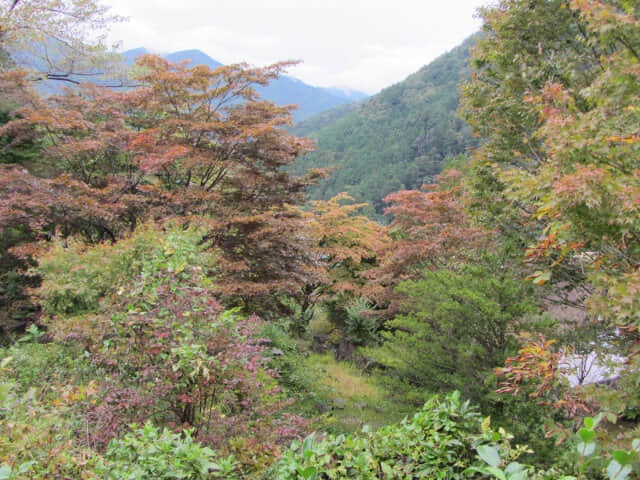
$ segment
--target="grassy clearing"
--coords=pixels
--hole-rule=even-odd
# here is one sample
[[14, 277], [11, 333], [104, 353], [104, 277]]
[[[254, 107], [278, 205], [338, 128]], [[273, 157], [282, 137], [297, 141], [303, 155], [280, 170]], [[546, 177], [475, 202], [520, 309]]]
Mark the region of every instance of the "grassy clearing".
[[376, 427], [397, 421], [403, 416], [403, 412], [386, 399], [385, 391], [377, 385], [374, 378], [364, 374], [354, 366], [348, 363], [336, 361], [332, 354], [311, 354], [307, 360], [309, 366], [319, 371], [319, 388], [325, 392], [328, 410], [320, 419], [323, 431], [338, 432], [351, 432], [359, 430], [365, 425]]
[[379, 387], [373, 384], [370, 378], [365, 376], [357, 369], [348, 363], [336, 361], [332, 355], [328, 353], [323, 355], [317, 354], [311, 354], [308, 361], [327, 374], [320, 382], [324, 385], [335, 391], [336, 395], [339, 395], [345, 399], [368, 401], [375, 402], [380, 401], [382, 397], [382, 393]]

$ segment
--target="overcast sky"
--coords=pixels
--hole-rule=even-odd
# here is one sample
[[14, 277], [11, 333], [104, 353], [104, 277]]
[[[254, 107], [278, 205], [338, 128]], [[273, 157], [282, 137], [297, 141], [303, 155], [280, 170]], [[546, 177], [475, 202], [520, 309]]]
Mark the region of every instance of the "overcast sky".
[[187, 49], [198, 49], [225, 64], [245, 61], [253, 65], [260, 66], [288, 59], [303, 60], [302, 64], [289, 70], [289, 74], [312, 85], [356, 89], [370, 94], [401, 80], [438, 56], [456, 46], [479, 28], [480, 22], [474, 15], [475, 9], [489, 0], [212, 0], [103, 0], [104, 4], [110, 5], [113, 13], [129, 17], [129, 22], [112, 27], [111, 40], [121, 40], [123, 49], [145, 47], [156, 52], [169, 52]]

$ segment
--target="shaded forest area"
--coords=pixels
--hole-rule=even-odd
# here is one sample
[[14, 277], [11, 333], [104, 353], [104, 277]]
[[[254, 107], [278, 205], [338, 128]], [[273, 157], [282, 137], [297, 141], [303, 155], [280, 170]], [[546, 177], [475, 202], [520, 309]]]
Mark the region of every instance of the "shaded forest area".
[[[353, 195], [385, 193], [387, 224], [376, 221], [383, 205], [363, 203], [337, 188], [331, 199], [308, 197], [309, 188], [329, 175], [330, 159], [306, 166], [314, 142], [291, 134], [291, 109], [260, 100], [254, 88], [279, 77], [287, 62], [261, 68], [188, 66], [145, 54], [128, 70], [95, 38], [117, 18], [93, 0], [1, 3], [0, 250], [0, 479], [216, 479], [609, 479], [638, 478], [640, 453], [638, 367], [640, 175], [638, 163], [640, 127], [640, 5], [630, 0], [504, 0], [480, 10], [484, 31], [452, 54], [462, 63], [469, 48], [469, 73], [461, 89], [459, 120], [439, 110], [432, 113], [465, 138], [469, 128], [478, 136], [473, 150], [449, 163], [456, 168], [438, 171], [445, 155], [425, 152], [425, 169], [410, 176], [416, 183], [380, 184], [381, 156], [356, 169], [363, 187]], [[335, 128], [337, 145], [350, 121], [377, 138], [358, 118], [389, 95], [413, 112], [419, 74], [367, 103], [322, 115], [323, 135]], [[43, 97], [35, 87], [46, 77], [71, 85], [64, 93]], [[36, 39], [48, 38], [58, 55], [42, 57]], [[119, 80], [110, 88], [82, 82], [100, 75]], [[384, 145], [410, 151], [396, 130]], [[433, 102], [453, 106], [457, 92], [433, 96]], [[441, 77], [451, 87], [456, 72]]]

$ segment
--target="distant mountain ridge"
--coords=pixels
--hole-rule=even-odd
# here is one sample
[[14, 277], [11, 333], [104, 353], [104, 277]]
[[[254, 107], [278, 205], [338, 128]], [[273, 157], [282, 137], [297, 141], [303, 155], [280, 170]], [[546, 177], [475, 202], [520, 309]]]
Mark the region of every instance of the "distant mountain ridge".
[[310, 199], [328, 199], [345, 190], [359, 201], [365, 201], [372, 205], [371, 215], [379, 216], [384, 208], [382, 200], [389, 193], [403, 189], [415, 189], [426, 183], [431, 183], [436, 175], [441, 172], [447, 159], [457, 157], [478, 144], [472, 135], [470, 127], [456, 115], [459, 99], [460, 81], [469, 74], [468, 64], [469, 50], [475, 41], [474, 35], [459, 46], [441, 56], [404, 80], [365, 100], [338, 107], [300, 122], [291, 129], [291, 133], [317, 140], [316, 150], [297, 160], [293, 168], [295, 173], [302, 174], [310, 168], [325, 167], [338, 167], [329, 178], [310, 190]]
[[[300, 121], [333, 108], [368, 97], [365, 93], [352, 90], [345, 91], [335, 88], [327, 88], [311, 86], [295, 78], [285, 75], [265, 87], [256, 88], [261, 97], [280, 105], [296, 104], [300, 106], [294, 113], [294, 120]], [[161, 55], [170, 61], [175, 62], [190, 60], [193, 65], [206, 65], [213, 69], [223, 65], [198, 49], [190, 49]], [[137, 48], [123, 52], [123, 56], [128, 63], [132, 63], [135, 57], [151, 52], [144, 48]]]

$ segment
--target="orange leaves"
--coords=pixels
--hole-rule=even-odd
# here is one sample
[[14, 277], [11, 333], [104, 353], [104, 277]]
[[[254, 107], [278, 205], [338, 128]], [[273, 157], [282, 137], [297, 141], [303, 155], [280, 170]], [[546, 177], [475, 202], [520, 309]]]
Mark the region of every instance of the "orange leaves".
[[557, 341], [553, 340], [545, 341], [544, 337], [538, 342], [532, 342], [519, 349], [517, 357], [511, 357], [506, 360], [506, 366], [495, 370], [498, 376], [505, 376], [505, 381], [500, 383], [500, 388], [495, 392], [500, 393], [512, 393], [516, 395], [520, 392], [525, 381], [539, 382], [534, 391], [529, 393], [529, 397], [539, 397], [546, 391], [550, 390], [557, 379], [558, 372], [562, 355], [551, 351], [549, 347]]
[[[413, 191], [402, 191], [386, 196], [385, 201], [394, 203], [384, 212], [395, 216], [390, 226], [390, 233], [394, 237], [394, 241], [387, 250], [387, 265], [401, 266], [404, 270], [412, 265], [422, 265], [441, 261], [465, 248], [471, 248], [484, 238], [485, 233], [471, 224], [471, 220], [465, 212], [462, 200], [463, 194], [463, 186], [455, 186], [441, 189], [437, 184], [423, 187], [427, 192]], [[460, 178], [456, 173], [446, 172], [441, 181], [446, 182]]]
[[[277, 293], [294, 293], [303, 285], [317, 282], [325, 275], [310, 247], [307, 219], [289, 206], [302, 203], [305, 187], [324, 173], [317, 170], [302, 178], [292, 177], [284, 167], [312, 148], [312, 142], [286, 134], [284, 127], [290, 123], [292, 108], [258, 100], [254, 85], [265, 85], [293, 63], [285, 62], [262, 68], [232, 65], [212, 70], [202, 65], [192, 68], [153, 56], [143, 56], [138, 62], [142, 87], [119, 92], [88, 85], [45, 100], [35, 96], [20, 113], [23, 118], [4, 127], [26, 135], [38, 130], [45, 133], [48, 147], [44, 155], [54, 180], [43, 180], [21, 171], [10, 171], [0, 182], [0, 226], [23, 226], [34, 232], [59, 227], [63, 236], [81, 232], [91, 239], [114, 238], [149, 214], [155, 217], [202, 215], [212, 219], [208, 240], [223, 253], [218, 277], [223, 293], [241, 296], [249, 303], [251, 297], [267, 298]], [[364, 249], [350, 251], [338, 249], [334, 253], [343, 260], [369, 255]], [[14, 75], [14, 90], [24, 91], [24, 76]], [[357, 231], [346, 233], [357, 244]]]
[[92, 380], [87, 385], [67, 386], [61, 389], [59, 397], [52, 401], [53, 405], [58, 406], [70, 406], [75, 403], [88, 401], [92, 404], [95, 404], [97, 400], [98, 390], [98, 386], [94, 380]]
[[538, 399], [538, 405], [548, 405], [556, 409], [562, 409], [573, 415], [590, 412], [590, 408], [580, 397], [578, 393], [570, 389], [562, 377], [562, 371], [566, 366], [567, 351], [554, 352], [551, 348], [556, 340], [547, 340], [542, 336], [540, 341], [529, 343], [518, 350], [518, 357], [511, 357], [506, 360], [506, 366], [495, 370], [496, 374], [505, 378], [500, 384], [497, 393], [510, 393], [515, 396], [522, 392], [526, 393], [528, 397]]
[[[465, 188], [459, 171], [447, 171], [438, 179], [443, 183], [424, 186], [422, 191], [401, 191], [388, 195], [384, 201], [393, 203], [384, 212], [395, 216], [385, 232], [389, 238], [377, 252], [379, 265], [366, 273], [372, 280], [366, 291], [381, 304], [393, 303], [394, 289], [401, 281], [418, 278], [427, 269], [436, 269], [452, 259], [462, 260], [476, 248], [486, 244], [489, 239], [488, 233], [474, 224], [465, 207]], [[397, 304], [387, 312], [392, 314]]]
[[608, 315], [615, 326], [627, 334], [637, 345], [633, 348], [637, 351], [639, 338], [637, 332], [640, 321], [640, 269], [636, 268], [624, 274], [618, 278], [598, 272], [593, 279], [595, 286], [599, 288], [589, 302], [591, 309], [600, 315]]
[[636, 133], [624, 136], [611, 136], [607, 138], [608, 141], [613, 142], [620, 142], [628, 144], [632, 144], [640, 142], [639, 137], [640, 139], [640, 135], [637, 133]]
[[579, 10], [586, 20], [592, 23], [593, 26], [599, 29], [612, 28], [616, 25], [634, 25], [637, 21], [632, 12], [628, 13], [617, 7], [598, 0], [571, 0], [570, 4], [573, 9]]
[[0, 195], [3, 199], [0, 203], [0, 225], [4, 228], [22, 228], [26, 231], [41, 232], [43, 235], [57, 227], [64, 236], [74, 232], [86, 232], [93, 231], [94, 235], [114, 239], [115, 233], [122, 228], [132, 199], [130, 195], [121, 193], [122, 184], [115, 183], [103, 189], [94, 189], [66, 174], [53, 180], [36, 178], [24, 169], [11, 166], [3, 166], [0, 170]]
[[144, 135], [146, 138], [136, 144], [134, 138], [134, 142], [128, 147], [132, 150], [135, 149], [139, 152], [133, 160], [143, 173], [156, 174], [162, 174], [168, 166], [171, 166], [174, 162], [187, 156], [192, 151], [189, 147], [178, 145], [174, 145], [160, 150], [156, 150], [154, 142], [152, 150], [147, 153], [138, 149], [142, 146], [142, 142], [148, 142], [148, 136]]
[[239, 211], [232, 212], [230, 216], [211, 222], [206, 240], [222, 253], [218, 266], [217, 281], [221, 293], [227, 296], [242, 298], [247, 309], [255, 308], [262, 303], [273, 305], [276, 294], [296, 294], [302, 285], [318, 283], [325, 275], [317, 260], [310, 252], [308, 222], [299, 210], [289, 206], [266, 208], [261, 212], [256, 204], [254, 212], [244, 215]]
[[355, 266], [364, 259], [375, 257], [375, 253], [387, 240], [380, 226], [366, 217], [354, 213], [366, 206], [366, 203], [358, 204], [340, 204], [341, 201], [353, 201], [352, 197], [344, 192], [327, 201], [312, 201], [314, 215], [310, 224], [312, 237], [319, 246], [318, 252], [327, 262], [336, 264], [342, 262], [351, 261]]
[[548, 82], [542, 90], [542, 99], [547, 102], [552, 102], [557, 104], [562, 105], [568, 104], [572, 102], [571, 96], [567, 92], [562, 84], [555, 82]]
[[599, 196], [596, 191], [612, 181], [611, 174], [605, 168], [597, 167], [593, 165], [577, 165], [573, 173], [568, 173], [564, 175], [557, 181], [553, 184], [553, 194], [564, 200], [568, 200], [571, 204], [577, 202], [584, 202], [593, 207], [597, 201]]
[[281, 181], [297, 185], [290, 190], [285, 202], [296, 203], [302, 199], [295, 190], [303, 187], [279, 169], [289, 164], [299, 155], [311, 150], [310, 142], [287, 135], [282, 127], [290, 123], [290, 107], [282, 107], [266, 102], [258, 101], [253, 85], [266, 83], [277, 76], [289, 63], [281, 63], [262, 68], [249, 68], [243, 64], [226, 66], [212, 70], [205, 66], [189, 68], [184, 64], [173, 64], [162, 58], [146, 55], [137, 60], [143, 70], [139, 78], [146, 86], [130, 97], [134, 108], [131, 121], [139, 130], [128, 145], [128, 150], [137, 154], [136, 161], [144, 171], [158, 175], [165, 186], [172, 190], [193, 186], [208, 192], [218, 191], [233, 196], [241, 196], [240, 191], [259, 189], [283, 193]]
[[309, 216], [310, 246], [319, 263], [326, 272], [323, 281], [332, 293], [341, 293], [350, 292], [358, 295], [365, 283], [362, 272], [371, 267], [365, 262], [373, 262], [377, 254], [389, 240], [383, 227], [364, 216], [355, 214], [368, 204], [351, 203], [354, 199], [344, 192], [327, 201], [312, 201], [313, 211]]

